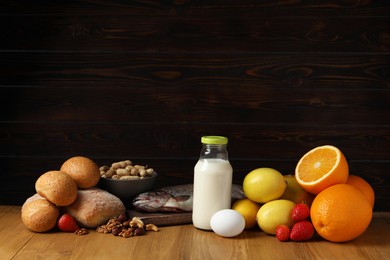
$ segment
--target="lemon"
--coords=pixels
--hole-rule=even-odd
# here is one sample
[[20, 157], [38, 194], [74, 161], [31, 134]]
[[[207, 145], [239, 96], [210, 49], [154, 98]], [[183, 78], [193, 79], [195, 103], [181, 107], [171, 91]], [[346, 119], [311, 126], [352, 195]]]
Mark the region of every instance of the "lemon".
[[274, 169], [270, 168], [259, 168], [252, 171], [245, 176], [243, 183], [243, 190], [246, 197], [255, 202], [260, 203], [264, 203], [280, 198], [283, 194], [286, 188], [286, 182], [282, 174], [278, 171]]
[[292, 201], [296, 203], [300, 203], [303, 202], [310, 206], [314, 198], [314, 195], [309, 193], [302, 188], [297, 181], [294, 175], [285, 175], [283, 176], [285, 180], [287, 185], [285, 191], [281, 197], [278, 199], [284, 199]]
[[294, 222], [291, 215], [292, 210], [296, 204], [292, 201], [280, 199], [281, 200], [276, 200], [268, 202], [261, 206], [257, 214], [257, 221], [260, 228], [265, 232], [269, 234], [275, 235], [276, 227], [279, 225], [286, 225], [291, 228]]
[[250, 229], [256, 226], [257, 223], [256, 218], [257, 213], [260, 207], [260, 205], [246, 198], [245, 198], [237, 200], [237, 201], [233, 203], [232, 209], [237, 211], [244, 217], [245, 221], [245, 229]]

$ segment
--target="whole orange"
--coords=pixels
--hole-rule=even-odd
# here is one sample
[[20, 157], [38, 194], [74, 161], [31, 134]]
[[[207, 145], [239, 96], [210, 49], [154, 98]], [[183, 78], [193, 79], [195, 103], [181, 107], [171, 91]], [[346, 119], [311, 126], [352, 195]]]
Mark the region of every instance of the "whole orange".
[[370, 223], [372, 218], [372, 208], [365, 196], [355, 187], [349, 184], [336, 184], [320, 192], [315, 198], [311, 206], [310, 215], [313, 225], [318, 234], [325, 239], [334, 242], [344, 242], [352, 240], [358, 237], [366, 230]]
[[346, 183], [352, 185], [361, 191], [365, 196], [368, 200], [372, 208], [374, 207], [375, 198], [375, 194], [373, 189], [371, 185], [361, 177], [356, 175], [351, 175], [351, 173], [348, 177], [347, 181]]

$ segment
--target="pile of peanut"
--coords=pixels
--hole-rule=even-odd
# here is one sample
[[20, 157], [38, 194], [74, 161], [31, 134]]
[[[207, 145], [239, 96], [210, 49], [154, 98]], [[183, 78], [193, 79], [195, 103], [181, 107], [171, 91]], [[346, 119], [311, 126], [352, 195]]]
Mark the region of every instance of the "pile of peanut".
[[153, 176], [155, 172], [153, 168], [149, 168], [148, 166], [139, 165], [135, 165], [129, 160], [125, 160], [123, 161], [115, 162], [111, 164], [111, 166], [104, 165], [99, 168], [101, 177], [115, 179], [119, 180], [123, 180], [140, 179]]
[[107, 223], [103, 225], [97, 227], [96, 231], [99, 233], [108, 234], [110, 233], [116, 236], [127, 238], [134, 236], [139, 236], [144, 235], [148, 231], [153, 231], [157, 232], [159, 230], [157, 226], [153, 224], [149, 224], [145, 225], [143, 221], [139, 217], [134, 217], [131, 219], [127, 218], [126, 214], [122, 214], [115, 218], [109, 219]]

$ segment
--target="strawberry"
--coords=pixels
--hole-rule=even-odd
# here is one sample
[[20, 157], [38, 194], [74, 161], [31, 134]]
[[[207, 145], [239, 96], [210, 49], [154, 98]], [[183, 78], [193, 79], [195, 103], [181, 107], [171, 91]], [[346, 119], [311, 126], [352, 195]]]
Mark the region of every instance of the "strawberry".
[[293, 226], [291, 230], [290, 237], [291, 240], [296, 241], [304, 241], [308, 240], [313, 236], [314, 232], [314, 228], [311, 222], [306, 220], [301, 220], [303, 221], [296, 222]]
[[300, 203], [296, 204], [291, 213], [292, 215], [292, 219], [297, 222], [300, 221], [307, 219], [310, 215], [310, 210], [307, 204], [303, 203]]
[[290, 232], [290, 228], [286, 225], [278, 225], [276, 229], [276, 236], [279, 241], [284, 242], [289, 240]]
[[59, 219], [57, 225], [59, 229], [60, 230], [64, 232], [74, 232], [79, 229], [80, 229], [77, 223], [73, 217], [69, 214], [65, 213], [67, 214], [63, 214]]

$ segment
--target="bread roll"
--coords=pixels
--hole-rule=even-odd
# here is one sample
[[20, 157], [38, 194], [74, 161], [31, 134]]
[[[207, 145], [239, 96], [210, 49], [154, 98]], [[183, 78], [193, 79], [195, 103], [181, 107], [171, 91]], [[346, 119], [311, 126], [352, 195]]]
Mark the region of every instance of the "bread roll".
[[45, 198], [41, 196], [37, 193], [27, 199], [23, 205], [27, 204], [28, 203], [39, 199], [43, 199], [46, 200]]
[[65, 206], [69, 205], [75, 201], [77, 196], [77, 186], [74, 180], [70, 176], [63, 172], [59, 171], [49, 171], [40, 176], [36, 182], [35, 187], [38, 194], [58, 206]]
[[99, 168], [95, 162], [88, 158], [80, 156], [76, 156], [69, 159], [63, 163], [60, 170], [66, 173], [74, 179], [76, 183], [79, 188], [84, 189], [90, 188], [96, 186], [100, 179], [100, 173]]
[[90, 228], [95, 228], [100, 225], [105, 224], [109, 219], [117, 216], [123, 213], [125, 213], [126, 209], [124, 205], [120, 199], [104, 190], [97, 188], [78, 190], [78, 195], [76, 201], [72, 204], [64, 208], [64, 210], [74, 217], [79, 224], [83, 227]]
[[27, 228], [35, 232], [46, 232], [52, 229], [56, 226], [58, 215], [59, 217], [59, 209], [52, 203], [42, 197], [40, 198], [34, 195], [32, 199], [28, 200], [24, 203], [22, 207], [21, 214], [22, 221]]

